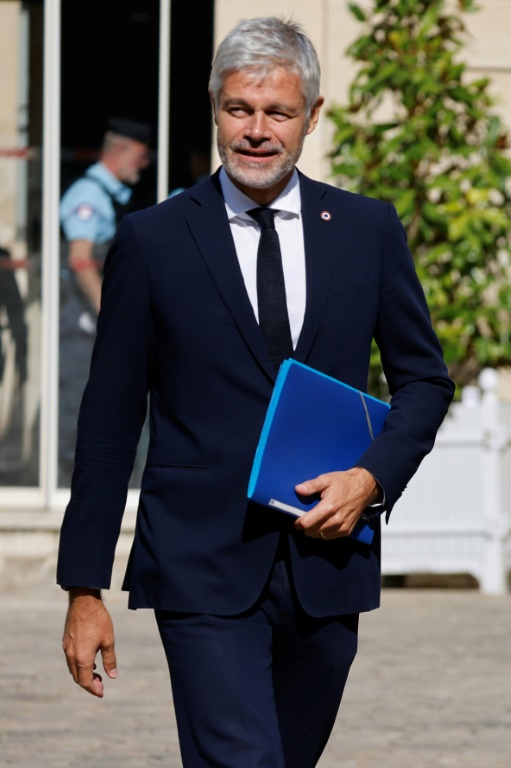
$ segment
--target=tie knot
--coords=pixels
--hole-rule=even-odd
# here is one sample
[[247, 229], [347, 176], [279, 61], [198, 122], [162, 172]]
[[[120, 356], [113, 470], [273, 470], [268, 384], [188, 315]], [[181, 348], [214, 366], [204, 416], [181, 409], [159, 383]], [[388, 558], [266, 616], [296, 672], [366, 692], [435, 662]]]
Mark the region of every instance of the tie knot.
[[251, 217], [257, 222], [261, 229], [275, 229], [274, 216], [278, 210], [264, 207], [260, 207], [247, 211], [247, 214]]

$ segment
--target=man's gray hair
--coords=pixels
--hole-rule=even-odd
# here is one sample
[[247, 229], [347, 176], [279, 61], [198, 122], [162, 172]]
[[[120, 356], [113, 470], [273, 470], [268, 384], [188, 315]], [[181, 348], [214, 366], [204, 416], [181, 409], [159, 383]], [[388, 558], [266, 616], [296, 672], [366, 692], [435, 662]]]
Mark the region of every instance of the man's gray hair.
[[263, 78], [276, 66], [281, 66], [297, 74], [301, 78], [306, 111], [310, 114], [320, 94], [320, 65], [315, 47], [300, 24], [275, 17], [260, 17], [243, 20], [229, 32], [220, 44], [213, 60], [209, 85], [215, 104], [217, 104], [225, 77], [235, 72], [244, 71], [253, 72]]

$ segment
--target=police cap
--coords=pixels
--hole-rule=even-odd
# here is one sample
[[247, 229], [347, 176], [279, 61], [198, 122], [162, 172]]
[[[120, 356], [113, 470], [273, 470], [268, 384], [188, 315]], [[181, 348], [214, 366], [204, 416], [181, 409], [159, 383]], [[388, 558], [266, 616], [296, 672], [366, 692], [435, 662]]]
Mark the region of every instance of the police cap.
[[145, 143], [149, 142], [152, 134], [151, 129], [147, 124], [129, 119], [115, 117], [107, 119], [107, 129], [121, 136]]

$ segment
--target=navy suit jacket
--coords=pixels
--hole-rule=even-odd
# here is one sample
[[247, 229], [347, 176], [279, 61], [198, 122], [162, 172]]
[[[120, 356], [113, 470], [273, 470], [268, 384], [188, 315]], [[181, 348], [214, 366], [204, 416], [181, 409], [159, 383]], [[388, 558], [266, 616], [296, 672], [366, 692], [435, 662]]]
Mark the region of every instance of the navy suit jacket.
[[[376, 519], [374, 543], [370, 547], [350, 539], [315, 541], [294, 530], [291, 517], [247, 501], [246, 492], [252, 461], [276, 377], [246, 291], [219, 187], [212, 178], [160, 204], [124, 218], [107, 259], [100, 316], [90, 375], [81, 406], [71, 497], [61, 531], [58, 580], [62, 585], [108, 587], [132, 466], [150, 392], [150, 443], [142, 483], [135, 537], [125, 581], [131, 607], [156, 607], [175, 611], [235, 614], [250, 608], [268, 580], [280, 535], [287, 535], [295, 590], [304, 609], [313, 616], [353, 613], [378, 607], [380, 591], [380, 522]], [[377, 339], [392, 400], [385, 428], [358, 462], [376, 477], [385, 491], [388, 514], [432, 444], [454, 394], [400, 222], [392, 205], [352, 194], [300, 176], [306, 261], [307, 298], [304, 321], [294, 358], [364, 391], [367, 386], [371, 339]]]

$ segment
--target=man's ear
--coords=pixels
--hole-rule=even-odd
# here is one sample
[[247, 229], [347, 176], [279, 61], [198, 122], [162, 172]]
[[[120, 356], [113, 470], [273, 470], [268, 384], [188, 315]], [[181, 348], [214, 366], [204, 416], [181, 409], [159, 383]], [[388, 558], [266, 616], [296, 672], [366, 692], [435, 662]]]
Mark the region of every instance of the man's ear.
[[318, 122], [319, 117], [321, 109], [324, 103], [324, 97], [320, 96], [317, 100], [312, 109], [306, 133], [306, 135], [310, 134], [315, 128]]
[[211, 103], [214, 121], [217, 126], [217, 121], [216, 108], [214, 96], [211, 90], [208, 91]]

